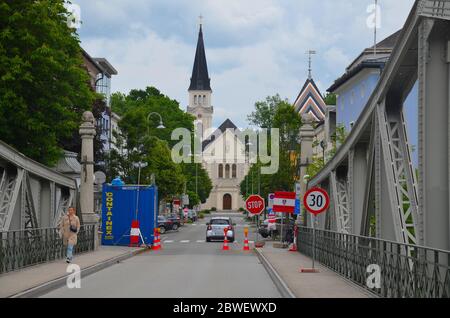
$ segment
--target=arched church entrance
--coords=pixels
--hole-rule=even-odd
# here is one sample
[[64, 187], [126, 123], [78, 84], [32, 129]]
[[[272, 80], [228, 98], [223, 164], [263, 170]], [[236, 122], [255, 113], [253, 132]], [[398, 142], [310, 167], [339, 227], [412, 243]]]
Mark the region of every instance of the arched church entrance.
[[225, 194], [223, 198], [223, 209], [224, 211], [228, 211], [232, 210], [232, 196], [229, 194]]

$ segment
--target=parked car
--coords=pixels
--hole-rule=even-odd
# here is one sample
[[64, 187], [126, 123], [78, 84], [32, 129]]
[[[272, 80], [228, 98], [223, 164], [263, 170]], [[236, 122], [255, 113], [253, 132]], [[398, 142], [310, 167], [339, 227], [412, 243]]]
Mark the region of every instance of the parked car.
[[172, 221], [173, 225], [173, 230], [177, 230], [180, 226], [182, 226], [184, 222], [182, 222], [181, 218], [179, 216], [175, 215], [172, 215], [167, 218], [167, 219], [171, 221]]
[[234, 227], [235, 225], [230, 217], [212, 217], [209, 223], [207, 223], [206, 238], [206, 242], [210, 242], [214, 240], [218, 240], [223, 241], [225, 238], [225, 234], [224, 232], [225, 228], [228, 228], [227, 237], [230, 242], [234, 242], [235, 238], [235, 234]]
[[[276, 217], [274, 223], [269, 222], [269, 219], [264, 220], [260, 226], [258, 230], [259, 234], [264, 238], [266, 238], [270, 236], [273, 238], [274, 235], [278, 235], [280, 231], [281, 227], [281, 222], [282, 218], [280, 217]], [[292, 231], [295, 224], [295, 221], [291, 219], [287, 222], [284, 218], [283, 225], [283, 230], [285, 237], [289, 240], [291, 235], [290, 234], [291, 230]]]
[[198, 216], [196, 211], [194, 210], [188, 210], [187, 217], [194, 222], [196, 222], [198, 220]]
[[171, 220], [165, 217], [166, 216], [159, 215], [158, 218], [158, 226], [160, 229], [160, 233], [163, 234], [167, 232], [165, 231], [176, 230], [177, 230], [179, 226]]

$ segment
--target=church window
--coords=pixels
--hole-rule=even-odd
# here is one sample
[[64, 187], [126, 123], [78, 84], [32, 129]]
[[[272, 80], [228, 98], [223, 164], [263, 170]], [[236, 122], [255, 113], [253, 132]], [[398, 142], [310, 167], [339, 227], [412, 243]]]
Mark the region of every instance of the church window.
[[206, 106], [207, 103], [206, 102], [206, 95], [203, 95], [203, 102]]
[[197, 104], [198, 102], [197, 95], [195, 95], [194, 98], [194, 104]]
[[232, 166], [232, 178], [237, 178], [237, 166], [238, 165], [234, 164]]
[[223, 178], [223, 164], [219, 164], [219, 168], [217, 169], [219, 169], [218, 174], [219, 174], [219, 178]]
[[230, 178], [230, 166], [228, 163], [225, 167], [225, 178], [228, 179]]

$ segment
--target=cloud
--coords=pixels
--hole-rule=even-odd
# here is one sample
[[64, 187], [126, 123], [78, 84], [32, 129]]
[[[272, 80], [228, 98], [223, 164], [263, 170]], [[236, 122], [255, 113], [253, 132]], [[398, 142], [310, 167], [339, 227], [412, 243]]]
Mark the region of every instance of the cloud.
[[[246, 117], [253, 109], [255, 102], [277, 93], [291, 101], [295, 99], [307, 76], [307, 49], [314, 49], [318, 52], [313, 61], [313, 75], [322, 92], [337, 78], [341, 75], [350, 61], [373, 42], [373, 31], [366, 27], [367, 14], [366, 9], [373, 0], [301, 0], [245, 0], [135, 0], [131, 1], [115, 0], [73, 0], [81, 6], [83, 25], [79, 32], [83, 47], [93, 56], [106, 57], [120, 73], [112, 81], [113, 91], [127, 92], [131, 89], [154, 85], [164, 93], [180, 102], [181, 107], [185, 109], [188, 97], [187, 89], [194, 59], [198, 28], [198, 15], [204, 15], [204, 34], [210, 75], [214, 92], [212, 101], [216, 111], [213, 123], [217, 126], [229, 116], [238, 126], [247, 127]], [[380, 0], [382, 8], [382, 29], [378, 31], [380, 40], [402, 27], [414, 1], [410, 0]]]

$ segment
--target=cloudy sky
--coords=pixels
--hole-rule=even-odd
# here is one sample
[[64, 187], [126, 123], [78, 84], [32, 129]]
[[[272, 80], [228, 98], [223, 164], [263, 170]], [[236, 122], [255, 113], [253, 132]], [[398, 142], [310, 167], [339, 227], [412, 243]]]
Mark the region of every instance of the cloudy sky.
[[[107, 58], [120, 73], [113, 78], [112, 91], [128, 92], [132, 89], [154, 86], [170, 97], [179, 101], [184, 110], [187, 105], [189, 80], [191, 75], [198, 32], [199, 14], [203, 15], [205, 44], [213, 92], [214, 123], [217, 127], [228, 117], [241, 127], [247, 127], [246, 116], [252, 111], [255, 102], [277, 93], [293, 102], [307, 77], [307, 50], [314, 49], [319, 53], [314, 57], [313, 76], [323, 93], [344, 71], [346, 66], [365, 48], [373, 44], [373, 30], [366, 25], [369, 17], [368, 7], [375, 0], [73, 0], [81, 9], [82, 25], [79, 32], [83, 47], [93, 56]], [[402, 27], [415, 0], [379, 0], [381, 7], [381, 27], [378, 32], [380, 40]]]

